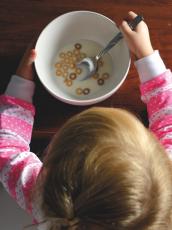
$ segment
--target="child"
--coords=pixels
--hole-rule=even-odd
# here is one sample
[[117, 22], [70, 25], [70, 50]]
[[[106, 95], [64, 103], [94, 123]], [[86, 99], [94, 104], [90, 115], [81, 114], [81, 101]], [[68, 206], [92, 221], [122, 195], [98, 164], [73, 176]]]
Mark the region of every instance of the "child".
[[[32, 64], [35, 59], [36, 54], [34, 50], [28, 51], [17, 71], [17, 76], [13, 76], [4, 94], [0, 99], [1, 112], [0, 123], [0, 179], [7, 190], [20, 206], [33, 216], [35, 222], [40, 230], [73, 229], [102, 230], [106, 229], [125, 230], [163, 230], [172, 229], [172, 168], [170, 159], [172, 148], [172, 108], [171, 104], [172, 98], [171, 90], [172, 86], [172, 74], [166, 68], [157, 51], [153, 50], [150, 40], [147, 25], [142, 21], [133, 32], [125, 21], [121, 24], [121, 29], [130, 49], [138, 59], [135, 63], [140, 78], [142, 99], [147, 105], [151, 132], [144, 127], [138, 119], [128, 112], [120, 109], [93, 107], [71, 118], [64, 126], [59, 133], [55, 135], [48, 148], [47, 153], [42, 163], [34, 153], [29, 152], [29, 147], [35, 110], [32, 104], [32, 97], [34, 90]], [[134, 12], [129, 12], [130, 20], [137, 16]]]

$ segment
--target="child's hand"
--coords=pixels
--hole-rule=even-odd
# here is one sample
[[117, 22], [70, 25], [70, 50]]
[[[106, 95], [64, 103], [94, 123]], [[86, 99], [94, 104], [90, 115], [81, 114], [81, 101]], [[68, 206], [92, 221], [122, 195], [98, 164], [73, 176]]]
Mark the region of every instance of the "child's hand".
[[[151, 44], [148, 27], [144, 21], [141, 21], [137, 26], [135, 30], [133, 32], [126, 21], [123, 21], [121, 26], [120, 27], [122, 33], [127, 43], [129, 48], [134, 55], [139, 59], [147, 56], [153, 53], [154, 52], [153, 48]], [[128, 13], [129, 15], [130, 20], [134, 19], [137, 15], [133, 12], [131, 11]]]
[[31, 47], [29, 47], [26, 51], [20, 63], [18, 68], [17, 69], [16, 74], [21, 77], [28, 80], [32, 80], [33, 82], [34, 74], [34, 69], [33, 64], [35, 60], [36, 56], [36, 52], [35, 49], [31, 49]]

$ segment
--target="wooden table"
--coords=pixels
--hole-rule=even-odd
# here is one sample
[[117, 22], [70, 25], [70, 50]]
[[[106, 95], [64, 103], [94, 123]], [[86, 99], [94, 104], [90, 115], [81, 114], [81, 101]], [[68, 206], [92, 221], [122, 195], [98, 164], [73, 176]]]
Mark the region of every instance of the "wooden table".
[[[115, 21], [119, 25], [129, 10], [132, 10], [143, 15], [150, 28], [150, 32], [154, 48], [159, 50], [168, 68], [172, 67], [172, 0], [98, 0], [74, 0], [76, 1], [66, 0], [61, 1], [57, 0], [1, 0], [0, 5], [0, 69], [1, 73], [0, 88], [0, 93], [3, 92], [12, 74], [14, 73], [19, 61], [23, 54], [25, 49], [34, 36], [39, 34], [41, 31], [51, 20], [60, 15], [67, 12], [77, 10], [86, 10], [95, 11], [103, 14]], [[37, 78], [36, 83], [37, 86], [34, 101], [37, 110], [33, 133], [33, 138], [50, 138], [61, 126], [69, 117], [87, 108], [69, 105], [59, 101], [52, 97], [45, 89]], [[108, 99], [96, 105], [97, 106], [123, 107], [137, 114], [146, 121], [144, 117], [145, 113], [145, 107], [140, 99], [138, 75], [132, 62], [132, 64], [127, 79], [116, 93]]]

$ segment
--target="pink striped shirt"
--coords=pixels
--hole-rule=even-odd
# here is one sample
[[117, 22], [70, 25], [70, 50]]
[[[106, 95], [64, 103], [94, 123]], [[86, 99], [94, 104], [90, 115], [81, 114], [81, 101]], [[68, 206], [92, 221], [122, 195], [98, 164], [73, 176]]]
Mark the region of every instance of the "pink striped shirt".
[[[31, 202], [31, 191], [35, 184], [39, 173], [43, 164], [34, 153], [30, 152], [29, 144], [30, 144], [35, 111], [34, 106], [30, 103], [14, 97], [5, 95], [1, 95], [0, 98], [0, 180], [10, 195], [15, 199], [19, 206], [31, 214], [36, 221], [41, 221], [42, 219], [39, 208]], [[170, 158], [172, 159], [172, 85], [172, 72], [168, 70], [155, 78], [142, 84], [140, 88], [141, 90], [141, 98], [147, 105], [150, 124], [150, 129], [159, 139], [164, 146]]]
[[33, 123], [34, 119], [35, 109], [33, 105], [25, 101], [9, 96], [2, 95], [0, 98], [0, 180], [10, 195], [14, 198], [21, 208], [22, 208], [32, 215], [34, 219], [40, 221], [39, 214], [35, 208], [31, 201], [31, 191], [34, 186], [36, 182], [37, 177], [42, 167], [42, 163], [39, 159], [34, 153], [30, 152], [30, 148], [29, 146], [31, 138]]

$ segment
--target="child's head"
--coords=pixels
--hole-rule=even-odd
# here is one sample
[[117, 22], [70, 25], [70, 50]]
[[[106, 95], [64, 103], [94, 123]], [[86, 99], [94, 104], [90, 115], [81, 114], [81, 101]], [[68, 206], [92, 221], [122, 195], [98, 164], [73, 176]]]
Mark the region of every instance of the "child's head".
[[44, 160], [43, 170], [46, 174], [43, 185], [43, 210], [47, 218], [57, 218], [52, 224], [52, 229], [63, 229], [54, 227], [59, 223], [58, 217], [66, 220], [70, 220], [69, 223], [74, 223], [73, 227], [64, 229], [89, 229], [144, 230], [171, 229], [172, 191], [172, 175], [171, 164], [164, 150], [158, 142], [148, 130], [143, 126], [139, 120], [129, 113], [121, 109], [105, 108], [91, 108], [71, 118], [54, 138], [49, 148], [48, 153]]

